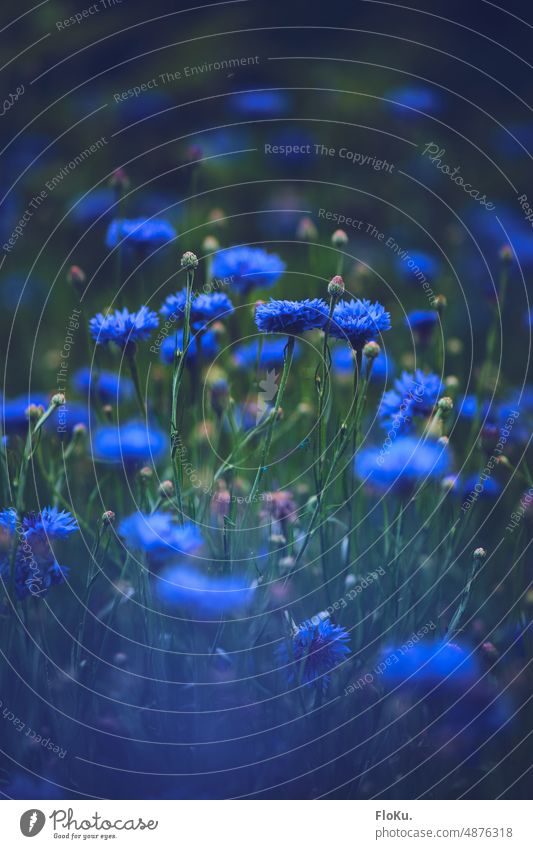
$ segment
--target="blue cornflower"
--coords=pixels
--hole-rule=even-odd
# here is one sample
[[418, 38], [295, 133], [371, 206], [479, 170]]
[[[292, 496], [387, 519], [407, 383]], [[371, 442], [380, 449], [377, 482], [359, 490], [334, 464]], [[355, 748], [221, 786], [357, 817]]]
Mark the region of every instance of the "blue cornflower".
[[[353, 351], [350, 345], [337, 344], [331, 349], [332, 365], [332, 369], [340, 377], [347, 377], [353, 375], [354, 363]], [[375, 381], [384, 382], [392, 378], [395, 372], [395, 367], [392, 358], [382, 350], [378, 356], [373, 361], [370, 377], [370, 381]]]
[[355, 462], [355, 471], [361, 479], [368, 479], [368, 483], [380, 490], [394, 489], [404, 493], [410, 493], [416, 485], [432, 479], [441, 479], [449, 472], [450, 460], [447, 447], [433, 440], [422, 440], [409, 436], [400, 436], [394, 440], [386, 441], [382, 447], [371, 447], [358, 451]]
[[368, 300], [353, 299], [349, 301], [341, 301], [335, 306], [329, 328], [330, 335], [335, 338], [346, 339], [355, 350], [361, 350], [366, 343], [391, 327], [390, 315], [380, 303], [372, 303]]
[[440, 263], [432, 256], [423, 252], [410, 252], [409, 254], [399, 255], [396, 261], [396, 270], [406, 280], [412, 275], [419, 280], [422, 278], [434, 279], [438, 274], [440, 269]]
[[465, 651], [457, 645], [443, 641], [433, 643], [422, 643], [416, 644], [406, 651], [398, 649], [394, 651], [385, 650], [384, 657], [395, 653], [395, 662], [387, 665], [383, 673], [385, 682], [395, 684], [406, 684], [412, 687], [416, 685], [429, 690], [444, 682], [449, 687], [465, 684], [476, 680], [479, 675], [478, 665], [473, 655]]
[[166, 319], [173, 317], [173, 320], [177, 320], [178, 317], [184, 315], [186, 304], [187, 289], [183, 288], [182, 290], [167, 297], [161, 306], [160, 313]]
[[243, 92], [235, 94], [230, 97], [230, 104], [233, 109], [238, 112], [250, 115], [261, 115], [280, 114], [286, 112], [289, 107], [290, 103], [289, 97], [283, 92], [265, 90], [267, 91], [257, 91]]
[[431, 338], [434, 330], [439, 320], [439, 316], [437, 312], [433, 310], [416, 310], [407, 314], [405, 322], [407, 327], [410, 328], [417, 342], [422, 345], [427, 345]]
[[288, 676], [289, 684], [300, 680], [307, 684], [317, 683], [325, 691], [329, 684], [331, 671], [345, 659], [350, 652], [348, 632], [342, 626], [334, 625], [329, 618], [324, 620], [306, 620], [294, 629], [291, 639], [291, 652], [284, 643], [277, 650], [278, 659], [283, 666], [288, 665]]
[[152, 565], [159, 565], [178, 555], [188, 554], [201, 547], [203, 543], [203, 539], [197, 527], [191, 523], [180, 525], [172, 514], [160, 511], [149, 514], [145, 514], [139, 511], [126, 518], [120, 523], [118, 531], [127, 546], [145, 553]]
[[156, 248], [165, 245], [178, 237], [176, 231], [167, 219], [157, 218], [139, 218], [135, 219], [114, 219], [109, 225], [106, 236], [106, 246], [112, 249], [122, 242], [126, 245], [139, 248], [152, 247]]
[[392, 427], [399, 432], [405, 433], [412, 429], [413, 419], [417, 417], [426, 419], [431, 415], [444, 387], [437, 374], [426, 374], [418, 369], [413, 374], [402, 372], [401, 378], [394, 380], [394, 388], [384, 393], [378, 413], [382, 426], [386, 428]]
[[[79, 529], [77, 522], [69, 511], [60, 511], [55, 507], [47, 507], [38, 513], [30, 513], [24, 516], [18, 524], [16, 512], [13, 508], [0, 511], [0, 576], [5, 580], [9, 578], [12, 546], [16, 545], [15, 564], [15, 587], [17, 598], [23, 599], [30, 595], [37, 597], [45, 595], [51, 586], [63, 583], [69, 569], [58, 564], [49, 543], [55, 539], [64, 539]], [[17, 523], [19, 528], [15, 537]]]
[[51, 539], [62, 539], [79, 530], [79, 526], [76, 520], [69, 511], [60, 510], [56, 506], [43, 508], [39, 513], [31, 512], [22, 518], [22, 525], [29, 539], [35, 536], [45, 537]]
[[[179, 330], [177, 334], [173, 334], [165, 339], [162, 344], [160, 350], [160, 358], [163, 363], [172, 365], [175, 361], [176, 345], [176, 335], [177, 337], [177, 348], [182, 351], [183, 341], [183, 330]], [[220, 346], [217, 334], [211, 329], [201, 333], [201, 353], [203, 358], [212, 358], [218, 351]], [[197, 338], [200, 334], [190, 335], [188, 348], [185, 360], [187, 364], [191, 364], [195, 362], [198, 353]]]
[[212, 268], [212, 277], [219, 279], [231, 279], [231, 286], [237, 291], [246, 294], [256, 287], [260, 288], [273, 286], [284, 272], [285, 264], [278, 255], [268, 253], [261, 248], [254, 248], [246, 246], [225, 249], [216, 253], [213, 259]]
[[48, 396], [44, 393], [33, 393], [20, 396], [14, 399], [2, 399], [0, 409], [2, 417], [0, 425], [5, 434], [18, 434], [26, 432], [28, 427], [28, 419], [26, 412], [29, 406], [42, 406], [45, 410], [48, 406]]
[[168, 444], [168, 437], [160, 430], [142, 421], [133, 420], [121, 425], [108, 425], [100, 427], [94, 434], [93, 445], [94, 456], [98, 461], [120, 464], [127, 466], [141, 464], [145, 461], [152, 462], [157, 462], [164, 454]]
[[436, 114], [439, 110], [441, 106], [441, 99], [435, 91], [428, 87], [417, 85], [419, 86], [405, 86], [391, 90], [385, 94], [386, 100], [395, 102], [384, 104], [389, 108], [399, 112], [403, 118], [409, 116], [420, 117], [415, 110], [431, 114]]
[[499, 498], [503, 490], [501, 484], [492, 477], [486, 477], [482, 480], [479, 474], [474, 474], [465, 479], [463, 486], [463, 498], [466, 500], [475, 493], [475, 501], [479, 498], [485, 500], [493, 500]]
[[111, 188], [99, 188], [77, 198], [73, 204], [69, 214], [72, 219], [77, 223], [87, 225], [96, 220], [106, 216], [109, 217], [113, 206], [116, 201], [116, 192]]
[[83, 367], [75, 372], [73, 378], [74, 389], [81, 394], [87, 394], [96, 398], [104, 404], [119, 401], [126, 401], [132, 399], [134, 392], [133, 382], [126, 376], [110, 371], [104, 370], [100, 371], [94, 370], [89, 367]]
[[166, 605], [179, 608], [203, 619], [210, 617], [217, 620], [221, 614], [237, 614], [246, 608], [252, 600], [256, 585], [244, 576], [236, 574], [213, 577], [206, 575], [187, 565], [172, 565], [159, 572], [155, 587], [157, 594]]
[[279, 300], [271, 299], [268, 303], [258, 304], [255, 314], [255, 320], [258, 328], [261, 332], [294, 334], [317, 328], [321, 328], [327, 319], [328, 311], [327, 304], [321, 299], [308, 299], [301, 301]]
[[158, 326], [159, 322], [157, 315], [146, 306], [142, 306], [137, 312], [131, 312], [126, 308], [104, 315], [100, 312], [90, 320], [89, 324], [91, 335], [97, 344], [105, 344], [109, 342], [113, 342], [120, 347], [124, 348], [129, 345], [148, 339], [152, 330]]
[[191, 322], [196, 325], [204, 325], [215, 320], [229, 317], [234, 311], [233, 305], [229, 297], [224, 293], [215, 292], [208, 294], [201, 293], [192, 301], [191, 308]]
[[[279, 368], [283, 366], [285, 348], [287, 343], [286, 336], [280, 337], [269, 337], [262, 339], [255, 338], [249, 342], [242, 344], [234, 351], [233, 358], [234, 362], [241, 368], [247, 368], [254, 367], [258, 361], [260, 347], [261, 351], [259, 362], [259, 367], [264, 369]], [[299, 344], [295, 343], [293, 358], [295, 359], [300, 355], [301, 351]]]

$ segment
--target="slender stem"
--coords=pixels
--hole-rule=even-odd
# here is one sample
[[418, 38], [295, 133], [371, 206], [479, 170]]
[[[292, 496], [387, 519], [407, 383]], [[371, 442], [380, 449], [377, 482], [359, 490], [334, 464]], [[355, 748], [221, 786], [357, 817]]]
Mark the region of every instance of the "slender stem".
[[194, 268], [189, 268], [187, 272], [186, 293], [186, 300], [184, 318], [182, 350], [180, 355], [176, 354], [173, 367], [171, 398], [171, 419], [170, 426], [171, 454], [174, 486], [179, 517], [179, 521], [183, 524], [184, 516], [182, 493], [182, 479], [180, 441], [178, 422], [178, 398], [184, 371], [190, 336], [190, 323], [192, 288], [195, 272]]
[[125, 351], [125, 356], [127, 361], [134, 386], [137, 400], [143, 419], [146, 420], [146, 407], [143, 396], [136, 362], [136, 355], [135, 344], [127, 344]]
[[295, 336], [289, 336], [285, 350], [283, 369], [275, 402], [269, 418], [259, 466], [250, 492], [248, 506], [253, 502], [257, 492], [261, 478], [266, 469], [274, 428], [277, 420], [291, 365], [293, 356], [295, 341]]

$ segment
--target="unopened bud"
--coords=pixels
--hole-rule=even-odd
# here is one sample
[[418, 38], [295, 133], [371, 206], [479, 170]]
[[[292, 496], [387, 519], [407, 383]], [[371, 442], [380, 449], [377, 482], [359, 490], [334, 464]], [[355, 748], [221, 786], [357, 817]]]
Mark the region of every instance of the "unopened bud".
[[439, 312], [441, 312], [446, 308], [447, 304], [447, 300], [445, 296], [441, 294], [434, 296], [431, 302], [432, 307]]
[[306, 216], [301, 219], [298, 224], [296, 234], [298, 239], [306, 241], [315, 241], [318, 237], [318, 230], [312, 219]]
[[478, 560], [482, 560], [486, 558], [487, 554], [486, 550], [481, 547], [479, 547], [475, 549], [473, 553], [473, 557]]
[[453, 408], [453, 400], [449, 396], [445, 396], [440, 398], [437, 404], [437, 407], [440, 412], [445, 414], [450, 412]]
[[174, 494], [174, 483], [170, 480], [165, 480], [160, 483], [158, 490], [161, 497], [172, 498]]
[[342, 229], [338, 229], [331, 235], [331, 242], [332, 246], [337, 247], [341, 247], [345, 246], [348, 242], [348, 237], [346, 232]]
[[80, 267], [76, 265], [72, 265], [69, 269], [66, 276], [67, 282], [75, 286], [84, 284], [86, 280], [86, 274]]
[[206, 236], [202, 244], [202, 248], [203, 252], [209, 254], [217, 251], [220, 246], [220, 242], [214, 235], [210, 235]]
[[130, 180], [124, 169], [119, 168], [114, 171], [109, 180], [109, 186], [112, 188], [117, 188], [121, 192], [126, 191], [130, 186]]
[[55, 407], [61, 406], [65, 404], [65, 395], [62, 393], [57, 393], [53, 395], [51, 399], [50, 404]]
[[108, 510], [103, 513], [102, 518], [102, 523], [105, 525], [109, 525], [114, 523], [116, 517], [114, 512], [112, 510]]
[[370, 341], [364, 346], [363, 351], [363, 355], [368, 359], [373, 360], [380, 355], [381, 349], [378, 343], [374, 341]]
[[181, 258], [181, 267], [187, 269], [194, 269], [198, 268], [199, 263], [196, 255], [191, 251], [186, 251]]
[[29, 421], [37, 421], [44, 413], [44, 406], [35, 404], [31, 404], [26, 408], [25, 414]]
[[142, 480], [146, 481], [150, 480], [153, 476], [154, 473], [152, 468], [148, 466], [145, 466], [141, 468], [139, 472], [139, 476]]
[[335, 275], [330, 281], [328, 285], [328, 292], [331, 297], [335, 298], [339, 298], [344, 294], [345, 290], [345, 285], [343, 279], [340, 275]]
[[512, 247], [508, 244], [504, 244], [500, 249], [499, 255], [501, 260], [505, 263], [509, 263], [513, 260], [513, 256], [514, 256]]

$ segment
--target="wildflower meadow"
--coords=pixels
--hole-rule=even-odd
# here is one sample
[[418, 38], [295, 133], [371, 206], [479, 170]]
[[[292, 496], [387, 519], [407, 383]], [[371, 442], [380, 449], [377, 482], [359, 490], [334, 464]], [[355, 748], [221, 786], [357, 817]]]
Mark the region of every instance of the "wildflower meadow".
[[[325, 6], [227, 1], [194, 8], [161, 0], [149, 6], [126, 0], [88, 5], [46, 0], [35, 6], [2, 8], [1, 292], [0, 595], [0, 792], [5, 800], [379, 800], [525, 800], [531, 789], [533, 414], [531, 371], [533, 215], [528, 205], [533, 137], [529, 56], [533, 18], [526, 3], [422, 3], [418, 9], [375, 0]], [[44, 828], [36, 814], [20, 830]]]

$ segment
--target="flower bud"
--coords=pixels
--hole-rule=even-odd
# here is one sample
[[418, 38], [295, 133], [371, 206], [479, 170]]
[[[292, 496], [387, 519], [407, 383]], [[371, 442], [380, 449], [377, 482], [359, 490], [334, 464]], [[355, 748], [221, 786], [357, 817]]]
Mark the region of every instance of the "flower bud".
[[226, 216], [224, 211], [220, 208], [215, 208], [208, 214], [208, 221], [219, 226], [223, 226], [225, 224], [225, 220], [224, 220]]
[[220, 247], [220, 242], [216, 237], [212, 235], [207, 235], [202, 244], [202, 248], [203, 252], [208, 254], [216, 252]]
[[50, 401], [50, 404], [55, 407], [63, 406], [65, 403], [65, 395], [62, 393], [57, 393], [52, 396], [52, 397]]
[[116, 517], [114, 512], [112, 510], [108, 510], [103, 513], [102, 518], [102, 523], [105, 525], [110, 525], [114, 523]]
[[345, 231], [341, 229], [337, 229], [331, 236], [331, 242], [332, 246], [337, 247], [344, 247], [348, 242], [348, 237]]
[[440, 398], [437, 404], [437, 407], [441, 414], [446, 414], [450, 412], [453, 408], [453, 400], [449, 396], [445, 396]]
[[431, 306], [440, 313], [446, 308], [447, 304], [447, 300], [445, 296], [441, 294], [434, 296], [431, 302]]
[[124, 169], [119, 168], [114, 171], [109, 180], [109, 187], [118, 189], [121, 192], [128, 190], [130, 186], [130, 180], [126, 173]]
[[203, 150], [200, 146], [196, 145], [190, 145], [186, 151], [185, 158], [187, 162], [192, 163], [199, 163], [203, 158]]
[[479, 547], [474, 550], [473, 555], [474, 559], [478, 560], [480, 561], [485, 559], [487, 555], [487, 553], [485, 549], [481, 547]]
[[145, 466], [140, 469], [139, 473], [139, 477], [144, 481], [148, 481], [152, 478], [154, 473], [152, 468], [148, 466]]
[[318, 230], [312, 219], [306, 216], [301, 219], [298, 224], [296, 234], [297, 238], [304, 241], [315, 241], [318, 237]]
[[158, 489], [159, 496], [171, 499], [174, 495], [174, 485], [172, 481], [167, 479], [161, 482]]
[[31, 404], [26, 408], [25, 414], [29, 421], [37, 421], [44, 413], [44, 406], [35, 404]]
[[335, 275], [331, 280], [328, 285], [328, 292], [331, 297], [335, 298], [339, 298], [344, 294], [345, 290], [345, 285], [343, 279], [340, 275]]
[[504, 244], [500, 249], [499, 254], [501, 261], [505, 263], [509, 263], [513, 260], [513, 256], [514, 256], [512, 247], [508, 244]]
[[86, 274], [80, 267], [76, 265], [72, 265], [69, 269], [67, 273], [66, 278], [67, 282], [75, 286], [78, 286], [84, 284], [86, 280]]
[[363, 350], [363, 354], [368, 360], [373, 360], [380, 355], [381, 349], [378, 343], [374, 341], [370, 341], [364, 346]]
[[194, 269], [198, 268], [199, 263], [196, 255], [191, 251], [186, 251], [181, 258], [181, 267], [187, 269]]

